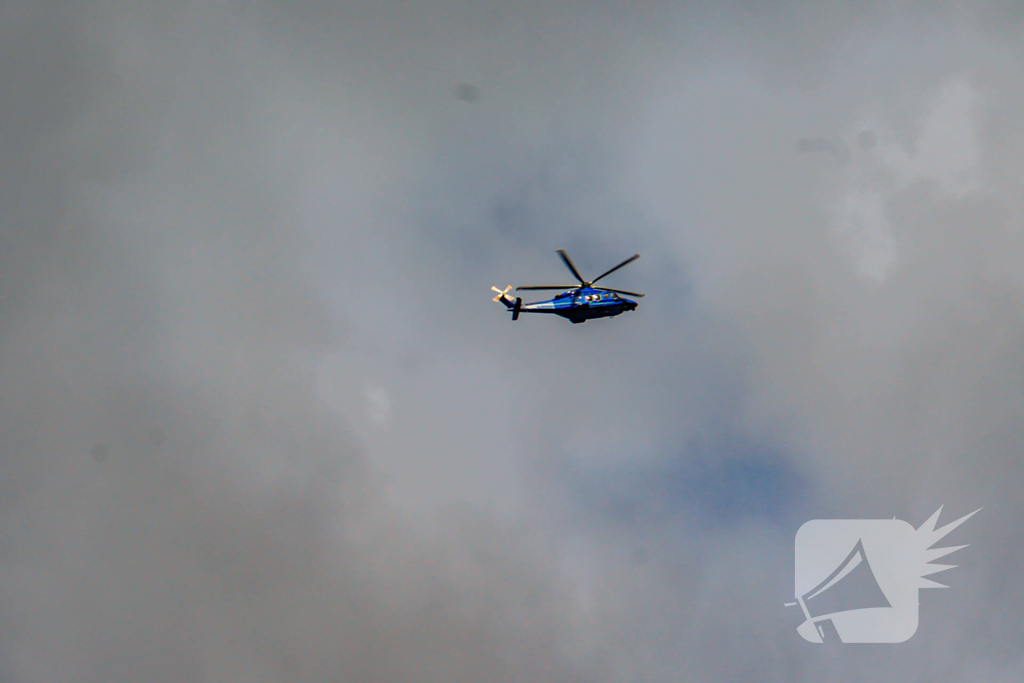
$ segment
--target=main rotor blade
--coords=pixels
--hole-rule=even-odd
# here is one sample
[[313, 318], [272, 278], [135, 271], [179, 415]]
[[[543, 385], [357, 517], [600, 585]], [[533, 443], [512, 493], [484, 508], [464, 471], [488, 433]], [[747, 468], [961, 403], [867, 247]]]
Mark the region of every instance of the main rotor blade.
[[631, 257], [607, 271], [593, 280], [591, 284], [595, 283], [606, 276], [612, 273], [628, 264], [637, 259], [640, 258], [640, 254], [636, 254]]
[[585, 280], [581, 277], [565, 250], [560, 249], [556, 251], [560, 256], [565, 264], [581, 284], [585, 284]]
[[621, 294], [638, 297], [643, 297], [646, 295], [639, 293], [622, 290], [598, 287], [594, 287], [593, 289]]
[[516, 291], [523, 290], [567, 290], [578, 289], [578, 286], [523, 286], [521, 287], [516, 287]]

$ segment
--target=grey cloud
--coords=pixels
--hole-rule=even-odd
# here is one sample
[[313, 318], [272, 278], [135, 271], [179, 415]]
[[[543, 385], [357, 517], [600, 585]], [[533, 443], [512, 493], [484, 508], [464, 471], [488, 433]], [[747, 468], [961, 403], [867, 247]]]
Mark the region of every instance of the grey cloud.
[[824, 138], [814, 137], [809, 138], [802, 138], [797, 141], [795, 146], [798, 153], [802, 154], [811, 153], [827, 153], [833, 155], [840, 164], [849, 163], [850, 157], [850, 151], [848, 145], [842, 140], [831, 141]]
[[[705, 8], [477, 4], [199, 3], [178, 6], [94, 1], [72, 10], [59, 3], [8, 5], [3, 11], [0, 375], [0, 637], [0, 679], [33, 681], [208, 680], [494, 681], [865, 680], [1007, 677], [1019, 668], [1020, 590], [1008, 575], [1018, 563], [1020, 248], [1019, 44], [1011, 4], [839, 8], [737, 3]], [[809, 517], [901, 517], [918, 525], [941, 503], [954, 517], [985, 506], [951, 541], [966, 544], [948, 591], [923, 594], [921, 631], [897, 651], [808, 649], [781, 602], [791, 599], [793, 533]], [[513, 323], [489, 301], [489, 287], [565, 277], [553, 249], [567, 247], [580, 267], [595, 274], [638, 250], [644, 258], [615, 275], [615, 284], [649, 294], [634, 316], [575, 327], [533, 317]], [[793, 153], [791, 142], [818, 130], [853, 140], [869, 124], [878, 144], [828, 172]], [[894, 265], [873, 281], [855, 268], [870, 229], [893, 235]], [[838, 208], [869, 193], [887, 221], [853, 230], [836, 219]], [[452, 95], [461, 80], [487, 94], [469, 106]], [[385, 396], [390, 413], [370, 410]]]

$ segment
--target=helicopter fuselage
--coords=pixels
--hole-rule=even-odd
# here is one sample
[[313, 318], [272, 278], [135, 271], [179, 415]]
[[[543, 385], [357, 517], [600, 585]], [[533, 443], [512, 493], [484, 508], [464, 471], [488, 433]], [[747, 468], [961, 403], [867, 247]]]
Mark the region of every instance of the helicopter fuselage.
[[565, 250], [559, 249], [557, 252], [564, 264], [577, 280], [580, 286], [546, 285], [516, 287], [516, 291], [525, 290], [554, 290], [562, 292], [550, 300], [524, 304], [520, 296], [514, 299], [508, 298], [508, 293], [512, 288], [511, 284], [503, 290], [491, 287], [498, 295], [491, 300], [503, 303], [512, 313], [512, 320], [516, 321], [522, 312], [555, 314], [565, 318], [574, 323], [582, 323], [589, 319], [617, 316], [626, 311], [634, 311], [637, 307], [637, 302], [619, 295], [643, 297], [643, 294], [626, 290], [594, 286], [595, 283], [640, 258], [640, 254], [635, 254], [592, 280], [586, 280], [582, 277]]
[[[637, 307], [638, 303], [614, 293], [586, 287], [566, 291], [549, 300], [530, 303], [521, 303], [518, 308], [521, 313], [545, 313], [558, 315], [567, 319], [574, 323], [581, 323], [591, 319], [616, 316], [627, 311], [634, 311]], [[501, 300], [511, 311], [517, 307], [514, 301], [502, 295]]]

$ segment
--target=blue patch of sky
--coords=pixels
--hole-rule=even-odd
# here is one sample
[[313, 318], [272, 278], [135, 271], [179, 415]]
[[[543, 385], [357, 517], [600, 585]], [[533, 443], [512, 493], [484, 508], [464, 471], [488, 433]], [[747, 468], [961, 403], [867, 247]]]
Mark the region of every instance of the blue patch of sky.
[[692, 440], [663, 458], [647, 460], [643, 465], [576, 473], [576, 494], [583, 507], [613, 523], [640, 528], [654, 528], [677, 522], [681, 517], [700, 528], [714, 529], [754, 519], [794, 531], [804, 519], [813, 493], [811, 477], [784, 448], [772, 440], [754, 438], [727, 428], [717, 430], [708, 437]]
[[775, 444], [734, 434], [724, 434], [707, 443], [692, 446], [687, 452], [669, 460], [664, 470], [662, 493], [670, 509], [687, 507], [712, 522], [728, 523], [745, 516], [763, 517], [775, 521], [783, 521], [807, 493], [807, 481], [795, 464], [795, 460], [787, 455]]

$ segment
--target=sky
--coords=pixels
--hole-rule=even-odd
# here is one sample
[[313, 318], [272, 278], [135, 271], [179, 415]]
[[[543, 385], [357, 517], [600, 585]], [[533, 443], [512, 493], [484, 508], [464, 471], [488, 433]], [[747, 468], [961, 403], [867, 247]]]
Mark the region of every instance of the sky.
[[[441, 2], [10, 0], [0, 12], [0, 683], [183, 681], [610, 683], [1021, 681], [1024, 591], [1020, 583], [1024, 433], [1024, 127], [1024, 12], [1018, 2], [745, 2]], [[932, 577], [950, 588], [921, 591], [919, 630], [901, 645], [810, 645], [796, 633], [794, 537], [810, 519], [901, 519], [918, 528], [942, 505], [940, 525], [982, 508], [948, 537], [958, 568]], [[637, 252], [643, 257], [602, 282], [646, 295], [635, 312], [582, 324], [529, 314], [512, 323], [490, 286], [572, 283], [555, 250], [563, 248], [590, 278]]]

